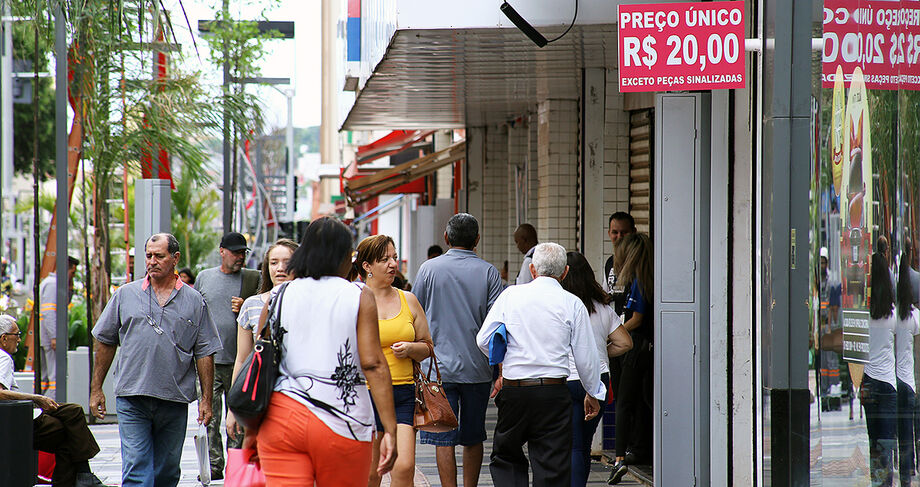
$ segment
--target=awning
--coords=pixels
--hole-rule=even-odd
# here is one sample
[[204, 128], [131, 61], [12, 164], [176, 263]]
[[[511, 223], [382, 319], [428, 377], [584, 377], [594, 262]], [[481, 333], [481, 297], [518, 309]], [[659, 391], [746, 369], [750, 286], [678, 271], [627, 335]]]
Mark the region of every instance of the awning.
[[396, 130], [391, 132], [387, 135], [369, 144], [359, 146], [356, 152], [357, 164], [360, 165], [368, 163], [380, 158], [398, 153], [419, 143], [434, 132], [433, 130]]
[[467, 157], [465, 140], [454, 144], [442, 150], [379, 172], [362, 177], [346, 181], [344, 189], [347, 199], [351, 205], [355, 205], [407, 183], [429, 175], [442, 167]]

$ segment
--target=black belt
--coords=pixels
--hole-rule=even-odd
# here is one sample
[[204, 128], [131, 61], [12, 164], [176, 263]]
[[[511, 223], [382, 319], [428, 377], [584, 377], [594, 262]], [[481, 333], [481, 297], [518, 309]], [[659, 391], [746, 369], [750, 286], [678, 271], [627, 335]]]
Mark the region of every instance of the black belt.
[[502, 383], [502, 387], [524, 387], [546, 385], [558, 385], [565, 384], [566, 378], [544, 378], [526, 379], [516, 380], [503, 378]]

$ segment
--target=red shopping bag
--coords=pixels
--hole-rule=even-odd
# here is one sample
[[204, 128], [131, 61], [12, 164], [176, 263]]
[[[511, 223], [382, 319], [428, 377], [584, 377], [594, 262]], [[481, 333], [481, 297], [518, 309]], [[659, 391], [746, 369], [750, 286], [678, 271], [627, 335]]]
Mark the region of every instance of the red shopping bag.
[[266, 481], [265, 477], [261, 470], [260, 464], [252, 459], [256, 452], [252, 449], [232, 449], [228, 449], [226, 471], [225, 486], [230, 487], [266, 487]]
[[53, 473], [56, 463], [56, 459], [55, 454], [38, 450], [38, 469], [37, 476], [41, 481], [41, 483], [50, 484], [52, 479]]

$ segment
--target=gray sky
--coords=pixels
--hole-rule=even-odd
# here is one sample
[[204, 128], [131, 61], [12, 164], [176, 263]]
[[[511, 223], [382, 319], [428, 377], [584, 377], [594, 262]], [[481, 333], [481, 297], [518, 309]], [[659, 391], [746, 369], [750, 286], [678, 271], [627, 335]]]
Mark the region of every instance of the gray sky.
[[[266, 43], [266, 55], [261, 64], [262, 76], [271, 77], [289, 77], [294, 80], [296, 93], [294, 100], [294, 125], [300, 127], [320, 125], [321, 86], [320, 81], [321, 51], [321, 0], [280, 0], [278, 6], [265, 13], [267, 20], [295, 20], [295, 40], [274, 40]], [[259, 95], [265, 105], [266, 121], [269, 127], [286, 127], [286, 98], [270, 87], [250, 87], [253, 93]], [[178, 0], [165, 0], [164, 4], [170, 11], [177, 38], [184, 50], [188, 69], [199, 69], [199, 60], [195, 53], [188, 28], [185, 23]], [[192, 29], [197, 29], [197, 20], [213, 19], [215, 7], [220, 5], [219, 0], [182, 0]], [[207, 45], [198, 32], [194, 32], [201, 57], [200, 66], [206, 83], [218, 86], [221, 81], [221, 70], [209, 64]], [[231, 0], [231, 16], [243, 19], [259, 19], [261, 11], [270, 3], [266, 1], [248, 1]]]

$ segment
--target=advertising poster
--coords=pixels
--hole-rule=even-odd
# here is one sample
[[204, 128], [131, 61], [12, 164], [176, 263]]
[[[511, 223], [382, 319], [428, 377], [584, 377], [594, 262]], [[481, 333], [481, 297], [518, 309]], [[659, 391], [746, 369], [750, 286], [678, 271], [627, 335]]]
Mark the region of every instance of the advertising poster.
[[845, 84], [849, 87], [857, 67], [862, 71], [866, 89], [898, 90], [920, 90], [920, 1], [912, 0], [897, 1], [881, 0], [824, 0], [823, 23], [822, 87], [832, 89], [838, 76], [837, 67], [841, 67]]
[[721, 2], [618, 5], [618, 61], [620, 84], [620, 92], [634, 92], [725, 89], [741, 88], [745, 86], [744, 1], [725, 1]]

